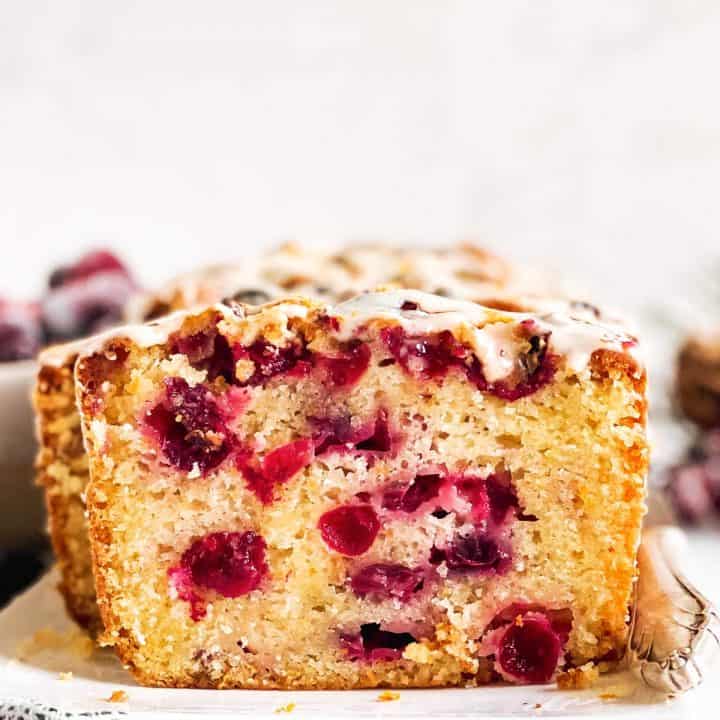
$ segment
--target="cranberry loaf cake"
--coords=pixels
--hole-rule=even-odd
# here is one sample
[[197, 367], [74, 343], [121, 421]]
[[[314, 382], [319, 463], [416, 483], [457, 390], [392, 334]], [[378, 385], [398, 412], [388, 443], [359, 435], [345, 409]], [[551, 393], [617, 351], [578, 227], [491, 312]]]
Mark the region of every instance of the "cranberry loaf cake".
[[351, 245], [339, 251], [306, 248], [289, 242], [277, 249], [255, 258], [244, 258], [242, 263], [227, 263], [203, 268], [176, 278], [158, 290], [135, 297], [128, 307], [128, 319], [132, 322], [153, 319], [177, 310], [206, 305], [225, 299], [257, 305], [291, 294], [333, 301], [347, 299], [361, 292], [381, 286], [418, 289], [444, 296], [484, 303], [514, 306], [514, 297], [558, 295], [557, 282], [538, 271], [508, 262], [484, 248], [468, 243], [440, 249], [373, 245]]
[[[429, 290], [511, 309], [520, 307], [521, 301], [510, 295], [522, 286], [526, 294], [540, 288], [539, 276], [515, 267], [483, 248], [466, 244], [442, 250], [415, 250], [374, 246], [349, 246], [341, 252], [311, 251], [289, 244], [255, 259], [248, 259], [242, 264], [228, 264], [204, 269], [175, 279], [158, 292], [136, 296], [126, 312], [130, 320], [140, 320], [200, 304], [206, 305], [232, 296], [248, 304], [259, 304], [286, 294], [288, 290], [301, 291], [303, 295], [334, 301], [381, 283], [389, 283]], [[60, 572], [60, 589], [71, 617], [95, 634], [101, 628], [96, 603], [85, 517], [84, 490], [88, 480], [87, 464], [75, 402], [74, 377], [77, 343], [48, 349], [40, 357], [40, 370], [34, 396], [40, 449], [37, 460], [37, 482], [45, 488], [50, 533]]]
[[326, 688], [462, 686], [503, 680], [520, 683], [549, 682], [559, 670], [619, 658], [625, 645], [647, 470], [645, 375], [633, 338], [609, 326], [560, 314], [511, 313], [410, 290], [368, 293], [335, 306], [296, 297], [257, 307], [223, 304], [97, 337], [80, 355], [75, 373], [91, 475], [87, 501], [98, 601], [105, 629], [101, 641], [113, 646], [141, 683], [159, 686], [263, 688]]

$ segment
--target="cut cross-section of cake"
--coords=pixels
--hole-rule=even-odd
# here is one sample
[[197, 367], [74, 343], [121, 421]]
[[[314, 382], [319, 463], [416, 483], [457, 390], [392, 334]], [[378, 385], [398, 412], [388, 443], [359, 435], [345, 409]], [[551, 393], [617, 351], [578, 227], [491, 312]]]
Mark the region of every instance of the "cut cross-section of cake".
[[[204, 306], [227, 298], [258, 305], [291, 292], [335, 302], [381, 283], [415, 288], [516, 310], [535, 300], [521, 296], [550, 290], [545, 276], [511, 265], [485, 249], [467, 243], [438, 250], [356, 245], [345, 247], [341, 251], [313, 250], [289, 244], [255, 258], [205, 268], [176, 278], [158, 291], [137, 296], [126, 310], [130, 321], [146, 320], [172, 311], [199, 305]], [[74, 368], [79, 344], [72, 343], [51, 348], [41, 353], [35, 395], [39, 446], [37, 483], [44, 486], [49, 528], [60, 572], [60, 588], [72, 618], [95, 634], [102, 628], [96, 604], [85, 515], [84, 492], [88, 474], [78, 414], [75, 407]], [[574, 311], [596, 313], [592, 306], [574, 303]], [[189, 348], [186, 352], [203, 352], [203, 347]]]
[[416, 687], [478, 684], [500, 679], [520, 683], [547, 682], [561, 669], [620, 658], [624, 648], [644, 499], [647, 450], [645, 435], [645, 375], [632, 337], [615, 328], [556, 314], [507, 313], [415, 291], [370, 293], [334, 307], [296, 298], [259, 307], [220, 305], [98, 338], [82, 353], [77, 366], [78, 395], [91, 471], [87, 497], [98, 598], [105, 629], [103, 636], [142, 683], [161, 686], [297, 688]]

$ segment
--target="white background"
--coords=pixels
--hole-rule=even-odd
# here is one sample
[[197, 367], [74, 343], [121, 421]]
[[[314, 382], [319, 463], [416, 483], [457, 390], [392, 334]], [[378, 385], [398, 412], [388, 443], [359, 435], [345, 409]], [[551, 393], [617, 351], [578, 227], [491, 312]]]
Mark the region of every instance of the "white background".
[[578, 272], [591, 291], [629, 303], [678, 294], [679, 279], [719, 251], [720, 107], [717, 77], [720, 64], [720, 5], [714, 0], [413, 1], [369, 0], [204, 1], [0, 0], [0, 294], [33, 294], [51, 265], [87, 246], [106, 244], [119, 248], [150, 283], [197, 263], [254, 252], [258, 247], [293, 237], [320, 243], [356, 239], [438, 243], [470, 235], [511, 256]]

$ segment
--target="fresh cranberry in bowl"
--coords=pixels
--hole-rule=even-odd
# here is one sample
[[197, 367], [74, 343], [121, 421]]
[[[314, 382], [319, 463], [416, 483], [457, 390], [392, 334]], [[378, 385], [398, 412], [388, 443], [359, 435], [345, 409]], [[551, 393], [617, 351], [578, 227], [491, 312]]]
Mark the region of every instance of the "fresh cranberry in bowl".
[[64, 341], [102, 330], [121, 320], [126, 303], [137, 288], [127, 267], [109, 251], [95, 251], [82, 256], [76, 263], [62, 267], [53, 272], [49, 280], [49, 290], [41, 302], [41, 317], [44, 330], [50, 343]]
[[39, 320], [39, 315], [37, 306], [31, 303], [25, 303], [5, 301], [0, 301], [0, 362], [10, 362], [32, 358], [40, 348], [43, 340], [43, 335]]

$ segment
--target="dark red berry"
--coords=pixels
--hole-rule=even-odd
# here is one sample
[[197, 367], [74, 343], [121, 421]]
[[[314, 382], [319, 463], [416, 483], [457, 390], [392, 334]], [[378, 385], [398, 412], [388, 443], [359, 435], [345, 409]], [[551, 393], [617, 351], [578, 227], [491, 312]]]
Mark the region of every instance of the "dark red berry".
[[402, 327], [386, 328], [381, 331], [381, 339], [394, 358], [407, 372], [420, 378], [440, 380], [445, 376], [452, 367], [464, 367], [464, 359], [468, 354], [467, 349], [455, 339], [448, 330], [435, 335], [421, 336], [416, 337], [407, 335]]
[[31, 304], [0, 301], [0, 362], [9, 362], [32, 358], [39, 351], [43, 339], [41, 326], [39, 321], [37, 308]]
[[329, 548], [345, 556], [359, 556], [366, 552], [372, 545], [380, 529], [380, 523], [374, 509], [369, 505], [346, 505], [337, 507], [323, 514], [318, 523], [322, 538]]
[[439, 557], [443, 557], [449, 569], [465, 573], [493, 573], [502, 574], [509, 569], [511, 562], [510, 552], [505, 543], [480, 530], [458, 537], [444, 550], [440, 551], [442, 556], [435, 555], [435, 561]]
[[251, 531], [243, 532], [218, 532], [210, 534], [196, 541], [183, 553], [180, 566], [188, 570], [193, 584], [199, 587], [213, 590], [225, 597], [234, 598], [244, 595], [258, 588], [268, 569], [265, 557], [266, 545], [262, 537]]
[[357, 340], [348, 344], [343, 353], [337, 356], [320, 356], [318, 360], [320, 367], [324, 368], [332, 385], [341, 388], [351, 386], [358, 382], [367, 369], [371, 358], [371, 352], [368, 345]]
[[236, 382], [235, 371], [235, 359], [231, 348], [226, 338], [218, 332], [217, 327], [211, 326], [197, 333], [183, 337], [176, 337], [171, 340], [171, 352], [183, 354], [187, 356], [189, 362], [195, 369], [207, 371], [208, 379], [212, 381], [219, 377], [223, 377], [227, 383], [232, 384]]
[[237, 464], [242, 473], [249, 487], [263, 504], [270, 504], [274, 499], [276, 487], [285, 483], [312, 462], [314, 456], [313, 449], [313, 442], [309, 439], [300, 439], [277, 448], [267, 454], [259, 467], [250, 450], [238, 452], [237, 457]]
[[263, 385], [274, 377], [281, 375], [289, 375], [293, 377], [301, 377], [309, 373], [313, 365], [313, 356], [303, 347], [298, 344], [292, 344], [282, 348], [260, 340], [247, 347], [235, 347], [235, 355], [238, 360], [247, 359], [253, 362], [255, 369], [252, 375], [240, 384], [246, 386], [252, 386]]
[[488, 626], [486, 632], [509, 624], [516, 621], [518, 615], [524, 616], [529, 613], [542, 615], [548, 619], [554, 632], [558, 635], [563, 645], [567, 642], [572, 628], [573, 619], [572, 611], [566, 608], [547, 608], [539, 603], [517, 602], [506, 607], [498, 613]]
[[129, 278], [131, 277], [129, 270], [113, 253], [105, 250], [90, 251], [84, 255], [74, 264], [61, 267], [53, 271], [47, 284], [52, 289], [93, 276], [100, 273], [111, 273], [118, 272], [125, 275]]
[[324, 418], [314, 418], [312, 421], [316, 429], [314, 437], [316, 455], [321, 455], [329, 451], [336, 452], [361, 451], [370, 452], [388, 452], [393, 451], [397, 441], [390, 428], [387, 411], [382, 409], [377, 412], [375, 420], [358, 427], [353, 427], [350, 417]]
[[702, 462], [675, 467], [671, 470], [669, 483], [667, 488], [668, 494], [674, 509], [682, 520], [692, 524], [701, 522], [709, 517], [713, 510], [713, 495], [709, 484], [706, 469], [706, 464]]
[[223, 415], [210, 392], [202, 386], [191, 387], [183, 378], [166, 378], [164, 398], [145, 416], [145, 424], [158, 439], [163, 453], [169, 462], [179, 470], [190, 472], [196, 466], [203, 475], [218, 466], [227, 457], [234, 443], [234, 437], [227, 427]]
[[513, 401], [532, 394], [553, 380], [559, 358], [548, 352], [548, 335], [533, 334], [537, 328], [533, 325], [521, 328], [521, 332], [528, 333], [528, 349], [519, 358], [517, 371], [512, 379], [489, 382], [484, 375], [482, 363], [448, 331], [430, 335], [409, 336], [402, 327], [386, 328], [381, 331], [382, 342], [393, 357], [409, 374], [422, 379], [442, 380], [452, 368], [457, 368], [484, 393], [491, 394], [508, 401]]
[[470, 504], [472, 519], [476, 522], [486, 519], [490, 513], [490, 500], [488, 496], [488, 490], [485, 478], [467, 475], [462, 475], [454, 478], [454, 483], [459, 496], [468, 503]]
[[423, 587], [424, 575], [422, 569], [413, 569], [397, 564], [385, 564], [381, 563], [367, 566], [358, 571], [351, 579], [351, 588], [356, 595], [363, 597], [370, 596], [375, 599], [382, 600], [393, 598], [406, 602]]
[[390, 488], [383, 493], [382, 508], [407, 513], [414, 513], [423, 505], [437, 498], [445, 479], [438, 474], [417, 475], [410, 485], [405, 488]]
[[562, 643], [547, 617], [538, 613], [530, 613], [521, 616], [509, 626], [500, 639], [497, 654], [497, 661], [502, 671], [516, 681], [523, 683], [545, 683], [551, 680], [557, 668], [562, 652]]
[[137, 288], [126, 273], [116, 272], [101, 272], [78, 278], [52, 289], [41, 302], [41, 312], [44, 331], [51, 342], [63, 341], [103, 330], [122, 319], [125, 305]]
[[[507, 401], [512, 402], [532, 394], [553, 381], [559, 359], [548, 351], [548, 344], [549, 334], [541, 335], [535, 334], [528, 338], [529, 348], [520, 358], [518, 371], [512, 380], [502, 380], [490, 382], [485, 377], [482, 365], [476, 357], [467, 369], [468, 379], [476, 385], [481, 392], [487, 393]], [[530, 326], [526, 329], [531, 332], [534, 326]]]
[[362, 625], [358, 634], [341, 634], [340, 639], [340, 644], [349, 659], [373, 662], [393, 661], [401, 659], [405, 648], [417, 640], [409, 633], [398, 633], [382, 630], [380, 625], [376, 623], [368, 623]]

